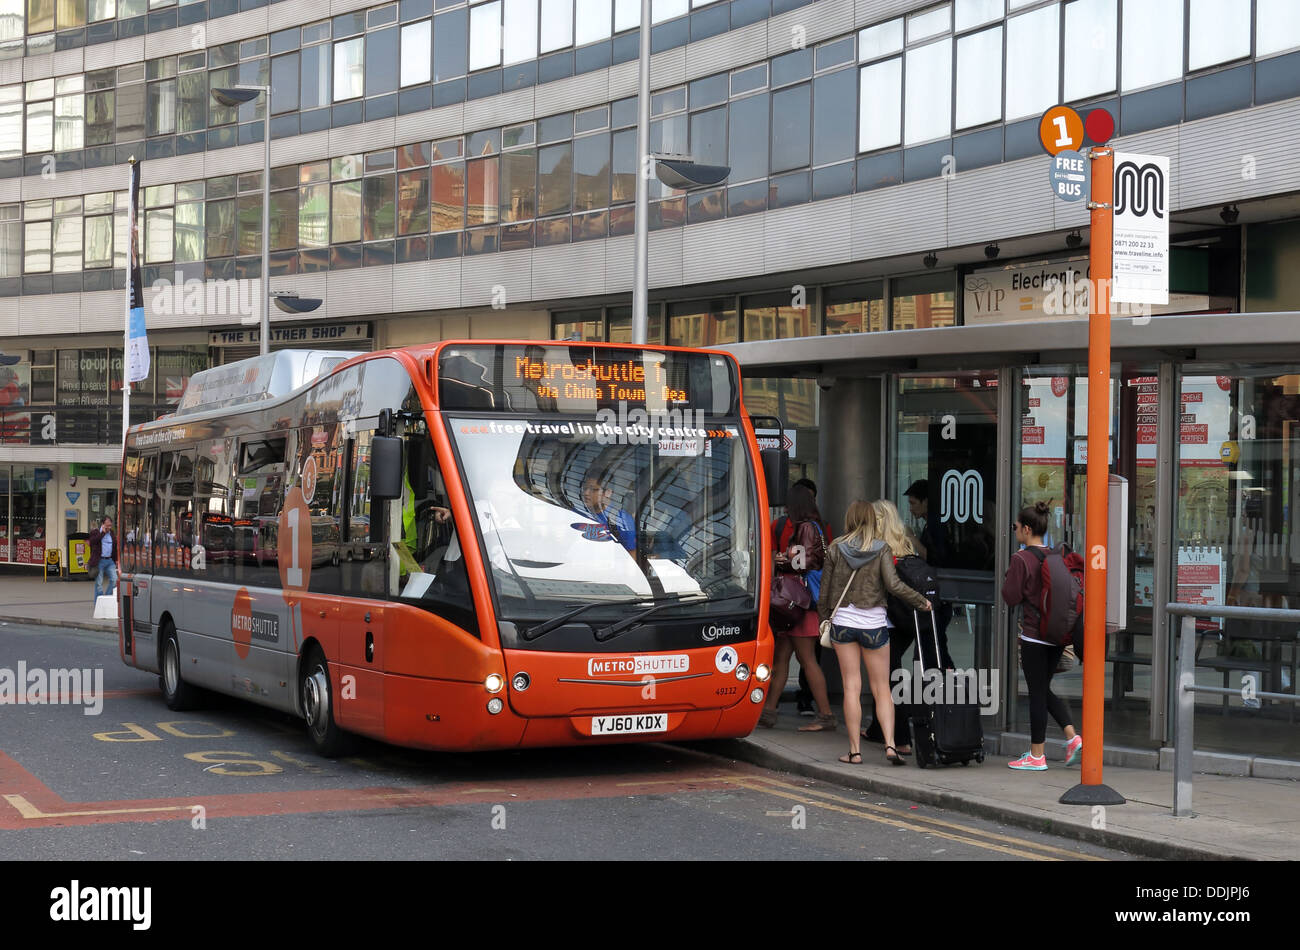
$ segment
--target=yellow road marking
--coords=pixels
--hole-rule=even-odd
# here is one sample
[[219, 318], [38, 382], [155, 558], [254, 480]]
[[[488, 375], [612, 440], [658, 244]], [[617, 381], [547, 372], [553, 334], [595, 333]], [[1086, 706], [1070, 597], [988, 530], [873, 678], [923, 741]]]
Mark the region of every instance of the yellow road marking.
[[731, 784], [753, 791], [757, 791], [802, 803], [811, 804], [824, 809], [906, 830], [927, 834], [955, 842], [1027, 859], [1047, 861], [1062, 860], [1052, 856], [1033, 853], [936, 829], [929, 828], [867, 810], [858, 803], [852, 803], [854, 807], [847, 807], [827, 801], [813, 800], [802, 789], [797, 793], [784, 791], [761, 782], [732, 779]]
[[723, 775], [682, 779], [644, 780], [615, 783], [617, 787], [647, 786], [666, 785], [679, 785], [706, 782], [731, 782], [730, 777]]
[[1016, 844], [1055, 854], [1059, 854], [1074, 859], [1098, 861], [1106, 861], [1104, 857], [1083, 854], [1050, 845], [1041, 844], [1013, 836], [987, 831], [929, 816], [915, 814], [883, 806], [860, 802], [834, 795], [830, 793], [801, 787], [756, 775], [755, 780], [800, 793], [846, 804], [850, 806], [893, 816], [910, 821], [917, 821], [1012, 844]]
[[23, 795], [4, 795], [4, 799], [19, 812], [24, 819], [35, 819], [87, 817], [110, 815], [168, 812], [176, 811], [191, 812], [193, 806], [166, 806], [102, 810], [89, 810], [47, 813], [34, 806]]

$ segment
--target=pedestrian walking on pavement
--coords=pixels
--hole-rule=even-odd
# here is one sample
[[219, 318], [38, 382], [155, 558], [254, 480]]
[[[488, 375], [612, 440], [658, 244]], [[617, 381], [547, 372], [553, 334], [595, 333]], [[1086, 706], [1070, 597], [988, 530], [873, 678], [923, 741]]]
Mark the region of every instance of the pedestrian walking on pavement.
[[[777, 632], [773, 664], [772, 687], [759, 721], [760, 725], [770, 728], [776, 724], [778, 703], [788, 675], [790, 658], [796, 656], [807, 677], [818, 712], [813, 722], [801, 727], [799, 731], [809, 732], [834, 730], [837, 724], [829, 702], [825, 677], [815, 657], [814, 646], [819, 640], [818, 620], [815, 605], [806, 610], [792, 629]], [[787, 498], [787, 517], [794, 523], [793, 544], [775, 554], [775, 569], [781, 572], [798, 574], [804, 577], [810, 572], [822, 570], [826, 551], [825, 530], [812, 493], [804, 486], [796, 485], [791, 488]]]
[[1041, 618], [1037, 605], [1042, 603], [1043, 584], [1039, 558], [1030, 548], [1047, 549], [1044, 538], [1049, 525], [1049, 509], [1046, 503], [1039, 502], [1033, 506], [1023, 508], [1013, 526], [1016, 541], [1025, 546], [1012, 556], [1001, 594], [1008, 607], [1024, 604], [1019, 631], [1021, 664], [1028, 687], [1030, 706], [1031, 750], [1008, 764], [1013, 770], [1046, 771], [1045, 740], [1048, 712], [1064, 732], [1067, 739], [1067, 766], [1075, 763], [1081, 754], [1082, 738], [1076, 732], [1068, 705], [1051, 691], [1050, 683], [1063, 654], [1064, 646], [1048, 642], [1041, 634], [1039, 625]]
[[102, 521], [100, 527], [90, 534], [88, 538], [89, 555], [88, 570], [94, 577], [94, 597], [113, 593], [117, 585], [118, 577], [117, 565], [118, 553], [117, 539], [113, 531], [113, 523], [111, 517], [105, 517]]
[[931, 602], [899, 579], [888, 545], [879, 537], [873, 505], [861, 500], [853, 502], [846, 516], [845, 534], [830, 547], [823, 572], [819, 611], [820, 620], [832, 622], [830, 637], [842, 672], [844, 695], [844, 716], [849, 736], [849, 752], [839, 760], [848, 764], [861, 764], [860, 742], [861, 708], [861, 669], [865, 662], [876, 715], [885, 737], [885, 759], [895, 766], [905, 763], [895, 746], [894, 709], [889, 680], [889, 630], [886, 610], [887, 594], [892, 594], [916, 610], [930, 611]]

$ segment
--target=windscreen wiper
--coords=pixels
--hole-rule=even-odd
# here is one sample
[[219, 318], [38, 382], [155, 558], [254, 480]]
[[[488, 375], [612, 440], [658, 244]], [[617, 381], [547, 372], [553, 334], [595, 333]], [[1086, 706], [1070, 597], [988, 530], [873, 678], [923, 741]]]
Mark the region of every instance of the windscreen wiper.
[[569, 610], [557, 616], [542, 622], [519, 633], [522, 640], [529, 641], [536, 639], [548, 633], [573, 618], [593, 608], [601, 606], [626, 606], [646, 603], [653, 598], [647, 597], [638, 597], [619, 600], [600, 600], [590, 601], [573, 607]]
[[595, 633], [596, 640], [602, 642], [612, 639], [631, 627], [642, 622], [644, 618], [656, 612], [670, 607], [688, 603], [707, 603], [716, 604], [743, 599], [750, 600], [752, 595], [748, 594], [740, 594], [714, 599], [705, 596], [693, 595], [686, 597], [677, 597], [662, 599], [650, 607], [600, 630]]

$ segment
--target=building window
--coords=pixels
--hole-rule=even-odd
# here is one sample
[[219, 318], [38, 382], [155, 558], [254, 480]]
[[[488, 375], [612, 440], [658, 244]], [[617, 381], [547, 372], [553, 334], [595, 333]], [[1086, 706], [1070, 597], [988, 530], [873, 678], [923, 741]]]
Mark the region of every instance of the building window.
[[1249, 56], [1251, 51], [1251, 0], [1190, 0], [1187, 63], [1190, 72], [1210, 66]]
[[667, 343], [671, 346], [704, 347], [737, 342], [738, 324], [734, 298], [719, 298], [711, 300], [691, 301], [669, 304], [668, 338]]
[[859, 152], [866, 152], [899, 145], [901, 140], [902, 104], [902, 59], [897, 57], [864, 67], [860, 70], [859, 115]]
[[892, 283], [892, 329], [898, 330], [953, 326], [955, 321], [955, 310], [954, 275], [950, 273], [899, 278]]
[[1183, 74], [1183, 0], [1122, 0], [1122, 76], [1121, 91], [1125, 93], [1180, 78]]
[[1059, 5], [1053, 4], [1007, 19], [1006, 86], [1006, 118], [1008, 122], [1031, 116], [1039, 116], [1043, 111], [1059, 102]]
[[823, 289], [825, 334], [834, 334], [884, 331], [885, 327], [885, 302], [883, 296], [883, 284], [880, 280], [869, 283], [831, 287]]
[[744, 341], [783, 339], [811, 336], [816, 334], [811, 305], [806, 301], [796, 307], [790, 294], [780, 293], [745, 297], [742, 304]]
[[952, 72], [952, 40], [946, 39], [922, 47], [909, 49], [906, 54], [907, 82], [905, 92], [906, 113], [904, 144], [908, 147], [948, 136], [951, 132]]
[[1065, 40], [1064, 101], [1074, 101], [1115, 91], [1116, 85], [1117, 45], [1117, 0], [1074, 0], [1065, 4]]
[[960, 130], [1000, 120], [1002, 99], [1002, 28], [1000, 25], [957, 39], [956, 109], [956, 128]]
[[1300, 47], [1300, 7], [1291, 0], [1256, 0], [1256, 57], [1262, 57]]

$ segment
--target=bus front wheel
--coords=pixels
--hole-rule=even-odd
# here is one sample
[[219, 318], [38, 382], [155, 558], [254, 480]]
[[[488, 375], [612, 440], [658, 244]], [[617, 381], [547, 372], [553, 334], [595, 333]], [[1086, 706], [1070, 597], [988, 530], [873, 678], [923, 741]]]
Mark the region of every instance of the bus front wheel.
[[316, 752], [324, 757], [331, 758], [345, 753], [349, 745], [347, 733], [338, 727], [334, 719], [332, 686], [325, 657], [318, 649], [313, 649], [305, 658], [301, 668], [300, 683], [302, 706], [307, 723], [309, 737]]
[[198, 696], [197, 688], [190, 686], [183, 681], [181, 673], [181, 662], [178, 637], [174, 625], [169, 619], [164, 625], [161, 633], [162, 643], [162, 655], [160, 685], [165, 702], [169, 709], [176, 711], [183, 711], [193, 708], [196, 704]]

